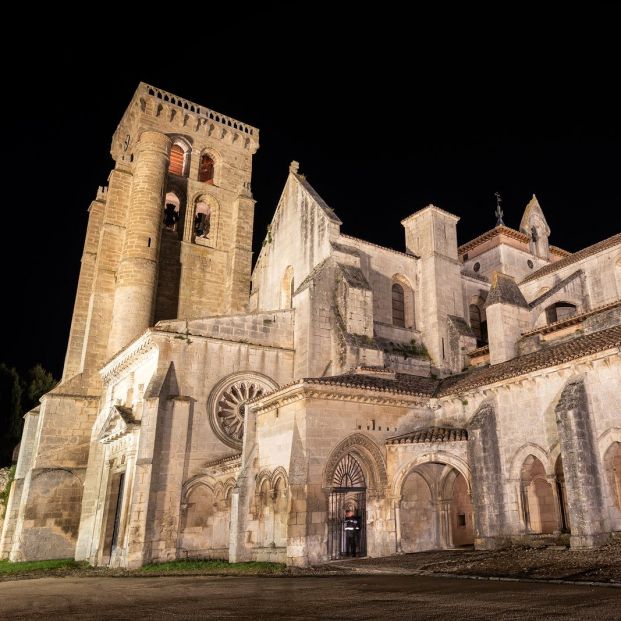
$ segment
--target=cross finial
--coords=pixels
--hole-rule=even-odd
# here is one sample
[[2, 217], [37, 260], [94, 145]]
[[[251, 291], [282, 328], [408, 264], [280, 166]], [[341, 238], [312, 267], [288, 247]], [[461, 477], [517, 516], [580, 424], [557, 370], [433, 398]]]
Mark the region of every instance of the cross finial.
[[504, 225], [503, 218], [504, 213], [501, 206], [502, 200], [499, 192], [495, 192], [496, 199], [497, 203], [495, 214], [497, 218], [496, 226]]

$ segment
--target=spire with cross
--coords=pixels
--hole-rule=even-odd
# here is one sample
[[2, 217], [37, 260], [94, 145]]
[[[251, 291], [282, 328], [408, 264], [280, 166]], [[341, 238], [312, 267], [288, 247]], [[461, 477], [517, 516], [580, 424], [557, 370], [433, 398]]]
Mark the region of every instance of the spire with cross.
[[503, 216], [504, 214], [501, 206], [502, 200], [501, 196], [500, 196], [499, 192], [495, 192], [496, 199], [497, 203], [495, 214], [497, 218], [496, 226], [504, 225]]

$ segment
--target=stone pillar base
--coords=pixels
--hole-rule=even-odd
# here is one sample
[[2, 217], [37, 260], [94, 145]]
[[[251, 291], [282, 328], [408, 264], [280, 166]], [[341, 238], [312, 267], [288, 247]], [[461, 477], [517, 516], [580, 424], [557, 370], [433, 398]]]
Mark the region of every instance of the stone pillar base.
[[590, 549], [602, 546], [610, 540], [610, 533], [597, 533], [599, 534], [585, 535], [570, 535], [570, 545], [571, 549]]

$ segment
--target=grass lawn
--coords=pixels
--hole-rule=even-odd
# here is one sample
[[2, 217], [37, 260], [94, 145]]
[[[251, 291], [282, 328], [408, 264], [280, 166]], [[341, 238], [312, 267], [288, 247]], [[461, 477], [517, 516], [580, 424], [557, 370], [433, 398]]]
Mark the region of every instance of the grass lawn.
[[211, 575], [215, 574], [236, 575], [281, 574], [287, 573], [285, 564], [264, 562], [229, 563], [223, 560], [182, 560], [150, 564], [137, 569], [131, 570], [121, 568], [91, 567], [87, 562], [77, 562], [72, 559], [59, 559], [25, 562], [18, 562], [0, 561], [0, 580], [14, 578], [56, 576], [68, 575], [77, 576], [127, 576], [154, 575], [163, 576], [183, 573], [198, 575], [202, 574]]
[[87, 567], [88, 563], [78, 562], [72, 559], [60, 559], [56, 560], [49, 560], [18, 562], [11, 562], [0, 559], [0, 576], [14, 574], [35, 572], [38, 571], [43, 572], [60, 569], [75, 569]]

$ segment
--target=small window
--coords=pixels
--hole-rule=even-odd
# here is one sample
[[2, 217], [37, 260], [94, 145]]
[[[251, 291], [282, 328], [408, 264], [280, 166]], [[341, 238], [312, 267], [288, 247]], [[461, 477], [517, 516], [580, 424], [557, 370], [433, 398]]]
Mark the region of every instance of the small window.
[[400, 327], [405, 327], [405, 297], [403, 288], [400, 284], [396, 283], [392, 285], [392, 313], [393, 325]]
[[465, 514], [461, 513], [457, 515], [457, 525], [460, 527], [465, 527], [466, 525], [466, 518]]
[[567, 319], [576, 314], [577, 310], [575, 305], [565, 302], [558, 302], [546, 308], [545, 310], [547, 323], [550, 324]]
[[197, 203], [194, 224], [194, 233], [197, 238], [208, 238], [210, 232], [211, 208], [204, 202]]
[[165, 228], [169, 230], [176, 231], [177, 229], [178, 223], [180, 216], [180, 200], [174, 192], [168, 192], [165, 197], [163, 223]]
[[214, 162], [212, 158], [207, 154], [203, 154], [200, 161], [198, 179], [199, 182], [203, 182], [213, 184], [214, 172]]
[[479, 262], [476, 262], [473, 267], [474, 272], [479, 272], [480, 268], [481, 267]]
[[181, 146], [177, 144], [174, 144], [171, 149], [169, 167], [169, 173], [179, 175], [183, 175], [184, 171], [185, 152]]

